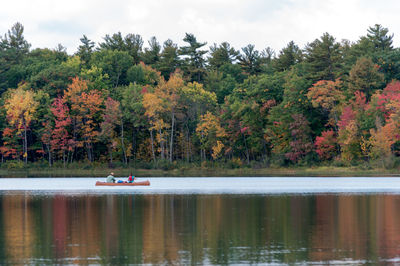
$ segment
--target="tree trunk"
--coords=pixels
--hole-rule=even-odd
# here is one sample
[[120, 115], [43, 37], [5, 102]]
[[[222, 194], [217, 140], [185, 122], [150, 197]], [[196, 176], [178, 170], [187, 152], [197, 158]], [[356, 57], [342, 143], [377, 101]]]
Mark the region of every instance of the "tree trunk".
[[27, 156], [28, 158], [27, 149], [27, 128], [25, 122], [24, 123], [24, 134], [23, 149], [24, 155], [23, 153], [25, 165], [27, 165]]
[[244, 135], [245, 134], [242, 134], [244, 141], [246, 152], [247, 165], [248, 163], [249, 165], [249, 153], [247, 145], [246, 139]]
[[92, 162], [92, 157], [90, 144], [88, 140], [86, 140], [85, 143], [86, 148], [87, 152], [87, 154], [89, 162]]
[[161, 156], [162, 161], [164, 158], [165, 160], [165, 156], [164, 151], [165, 153], [164, 149], [165, 151], [164, 146], [164, 141], [163, 141], [161, 129], [159, 129], [160, 139]]
[[186, 159], [188, 163], [190, 160], [190, 143], [189, 134], [189, 130], [187, 127], [186, 136]]
[[115, 87], [115, 88], [118, 87], [119, 81], [119, 80], [121, 73], [118, 73], [116, 82]]
[[136, 130], [134, 127], [132, 130], [132, 150], [133, 148], [132, 156], [133, 154], [133, 159], [136, 159], [136, 134], [135, 135]]
[[112, 150], [112, 144], [108, 146], [108, 148], [110, 159], [110, 163], [111, 165], [113, 161]]
[[51, 154], [50, 145], [46, 145], [47, 147], [48, 153], [49, 167], [53, 166], [52, 165], [52, 158]]
[[71, 164], [73, 161], [74, 155], [76, 154], [77, 146], [77, 132], [76, 117], [73, 121], [73, 148], [71, 153], [70, 162]]
[[121, 121], [121, 144], [123, 152], [124, 159], [124, 163], [127, 164], [127, 158], [125, 146], [124, 141], [124, 128], [123, 121]]
[[203, 146], [203, 141], [204, 135], [202, 131], [201, 133], [201, 147], [200, 151], [201, 157], [201, 161], [203, 161], [203, 155], [204, 151]]
[[151, 146], [152, 152], [153, 160], [155, 163], [155, 155], [154, 146], [154, 142], [153, 133], [151, 129], [150, 132], [151, 142]]
[[172, 112], [172, 120], [171, 131], [170, 146], [170, 154], [169, 158], [170, 162], [172, 162], [173, 150], [173, 143], [174, 127], [174, 120], [175, 122], [174, 116], [174, 112]]

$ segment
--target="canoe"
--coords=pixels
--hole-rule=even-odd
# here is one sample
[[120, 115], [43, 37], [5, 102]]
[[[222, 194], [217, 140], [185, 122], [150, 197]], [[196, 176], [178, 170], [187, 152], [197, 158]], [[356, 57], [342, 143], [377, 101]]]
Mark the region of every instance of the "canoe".
[[136, 182], [130, 183], [112, 183], [97, 181], [95, 185], [98, 186], [149, 186], [150, 184], [151, 183], [147, 180], [145, 181]]

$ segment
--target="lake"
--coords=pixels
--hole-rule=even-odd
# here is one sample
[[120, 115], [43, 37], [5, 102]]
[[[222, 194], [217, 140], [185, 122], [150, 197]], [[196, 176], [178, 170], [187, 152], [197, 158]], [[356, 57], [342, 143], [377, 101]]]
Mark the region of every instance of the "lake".
[[396, 178], [244, 178], [150, 178], [151, 187], [95, 187], [94, 182], [102, 178], [4, 178], [0, 179], [0, 264], [185, 264], [224, 264], [370, 264], [400, 264], [400, 181]]

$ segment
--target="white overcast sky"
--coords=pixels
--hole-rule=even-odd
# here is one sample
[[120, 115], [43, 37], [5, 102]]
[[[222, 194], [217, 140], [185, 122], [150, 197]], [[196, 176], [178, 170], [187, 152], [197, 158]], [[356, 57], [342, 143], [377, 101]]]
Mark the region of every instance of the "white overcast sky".
[[238, 50], [248, 44], [254, 44], [259, 51], [269, 46], [277, 53], [292, 40], [302, 48], [326, 32], [334, 36], [338, 42], [344, 39], [355, 41], [367, 34], [368, 27], [378, 23], [389, 29], [390, 33], [394, 35], [394, 46], [399, 48], [400, 22], [399, 24], [400, 1], [396, 0], [237, 0], [117, 0], [110, 1], [102, 0], [70, 0], [66, 1], [52, 0], [6, 0], [0, 7], [0, 32], [2, 36], [18, 21], [25, 27], [24, 35], [27, 41], [32, 44], [32, 48], [55, 48], [59, 43], [66, 47], [69, 54], [76, 52], [83, 34], [96, 43], [101, 42], [106, 34], [121, 32], [124, 36], [129, 33], [141, 34], [146, 45], [151, 36], [156, 36], [161, 45], [168, 38], [181, 45], [186, 32], [194, 34], [199, 42], [207, 42], [207, 48], [214, 43], [228, 42]]

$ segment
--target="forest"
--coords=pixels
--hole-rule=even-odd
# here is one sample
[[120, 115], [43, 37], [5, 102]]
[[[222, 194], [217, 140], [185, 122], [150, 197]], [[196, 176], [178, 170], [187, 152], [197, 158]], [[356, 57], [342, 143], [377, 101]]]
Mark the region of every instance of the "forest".
[[146, 168], [175, 167], [182, 165], [215, 165], [234, 168], [249, 167], [332, 165], [336, 166], [367, 165], [374, 167], [395, 168], [400, 166], [400, 49], [393, 47], [393, 36], [388, 29], [379, 24], [369, 27], [357, 41], [339, 40], [327, 33], [300, 48], [293, 40], [278, 52], [268, 47], [258, 51], [252, 43], [238, 49], [225, 42], [211, 45], [190, 33], [185, 33], [181, 47], [169, 39], [161, 44], [155, 36], [146, 42], [139, 34], [130, 33], [125, 36], [119, 32], [104, 36], [102, 42], [96, 44], [83, 34], [76, 52], [70, 55], [60, 43], [55, 49], [43, 48], [31, 49], [31, 45], [24, 37], [24, 26], [16, 22], [0, 39], [0, 166], [9, 168], [25, 166], [29, 164], [41, 164], [51, 167], [67, 167], [73, 163], [102, 164], [110, 166], [133, 166]]

